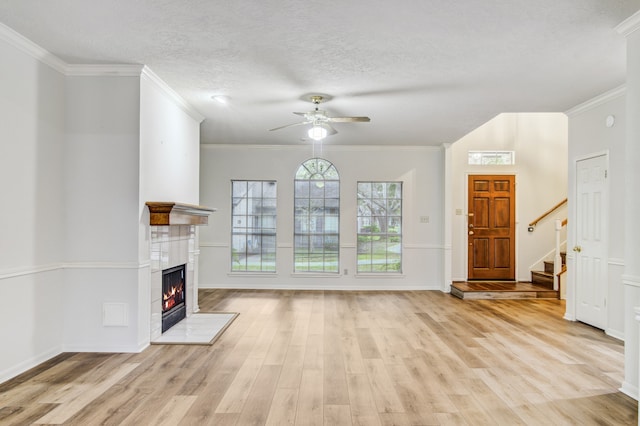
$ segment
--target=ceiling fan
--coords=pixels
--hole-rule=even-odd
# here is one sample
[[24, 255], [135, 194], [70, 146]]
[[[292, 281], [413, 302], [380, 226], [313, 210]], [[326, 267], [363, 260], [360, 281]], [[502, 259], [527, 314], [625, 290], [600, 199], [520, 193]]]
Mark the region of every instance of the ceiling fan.
[[328, 123], [362, 122], [370, 122], [370, 117], [332, 117], [328, 115], [326, 111], [319, 109], [319, 105], [326, 98], [321, 95], [311, 95], [310, 100], [315, 106], [315, 110], [306, 113], [300, 112], [294, 112], [294, 114], [302, 116], [305, 120], [300, 122], [277, 127], [269, 130], [273, 131], [295, 126], [312, 124], [308, 132], [308, 136], [312, 139], [317, 140], [323, 139], [327, 136], [336, 134], [337, 130]]

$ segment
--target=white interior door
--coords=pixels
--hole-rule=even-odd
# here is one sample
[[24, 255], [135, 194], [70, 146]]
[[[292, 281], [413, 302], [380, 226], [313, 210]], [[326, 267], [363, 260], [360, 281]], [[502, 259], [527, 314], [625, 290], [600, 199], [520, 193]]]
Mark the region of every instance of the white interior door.
[[576, 316], [578, 320], [602, 329], [606, 327], [607, 312], [606, 305], [608, 274], [607, 270], [608, 204], [607, 167], [607, 155], [603, 154], [582, 160], [576, 162], [576, 179], [577, 185], [576, 198], [576, 244], [573, 248], [574, 252], [576, 269], [576, 295], [577, 299]]

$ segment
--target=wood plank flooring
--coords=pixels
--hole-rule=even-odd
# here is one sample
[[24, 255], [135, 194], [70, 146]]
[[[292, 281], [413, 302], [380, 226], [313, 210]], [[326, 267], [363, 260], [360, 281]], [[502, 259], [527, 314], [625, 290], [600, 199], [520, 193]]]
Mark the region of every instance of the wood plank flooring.
[[202, 311], [233, 311], [241, 314], [213, 346], [151, 346], [139, 354], [65, 353], [0, 386], [0, 425], [54, 424], [83, 425], [566, 425], [637, 425], [637, 402], [617, 391], [623, 379], [623, 345], [595, 328], [563, 320], [563, 301], [553, 300], [463, 300], [438, 292], [361, 292], [200, 290], [200, 304]]

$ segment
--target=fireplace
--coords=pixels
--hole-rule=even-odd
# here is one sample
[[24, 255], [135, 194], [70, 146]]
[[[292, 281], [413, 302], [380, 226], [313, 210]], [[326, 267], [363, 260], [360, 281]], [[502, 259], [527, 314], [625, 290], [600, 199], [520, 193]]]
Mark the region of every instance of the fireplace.
[[[171, 326], [194, 313], [199, 311], [198, 302], [198, 255], [197, 226], [208, 225], [208, 217], [215, 209], [194, 205], [172, 202], [159, 201], [161, 202], [146, 202], [149, 216], [150, 282], [150, 342], [156, 341]], [[184, 285], [182, 291], [178, 291], [179, 297], [167, 302], [164, 296], [167, 291], [164, 286], [171, 288], [170, 282]], [[174, 272], [173, 278], [165, 277], [165, 275], [171, 276]], [[181, 268], [184, 272], [175, 272]], [[169, 310], [171, 304], [174, 308]]]
[[185, 264], [163, 270], [162, 273], [162, 331], [163, 333], [180, 321], [186, 317], [186, 306], [185, 302], [186, 288], [186, 266]]

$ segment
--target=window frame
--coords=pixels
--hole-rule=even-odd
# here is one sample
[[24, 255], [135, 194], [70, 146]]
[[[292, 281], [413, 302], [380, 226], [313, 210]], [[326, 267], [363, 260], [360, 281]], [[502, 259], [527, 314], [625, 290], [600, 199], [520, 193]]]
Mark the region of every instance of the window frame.
[[[467, 158], [467, 164], [471, 166], [510, 166], [515, 165], [515, 151], [507, 150], [487, 150], [483, 151], [475, 150], [473, 151], [468, 151]], [[492, 162], [491, 160], [507, 154], [509, 155], [509, 162], [497, 162], [499, 161]], [[472, 155], [476, 155], [479, 156], [479, 162], [472, 162]]]
[[[277, 180], [261, 180], [231, 179], [231, 221], [230, 272], [235, 273], [255, 273], [276, 274], [277, 268]], [[251, 236], [259, 241], [259, 252], [251, 255], [258, 255], [260, 259], [258, 269], [250, 268], [251, 263], [248, 261], [250, 253], [249, 248], [249, 242], [254, 240]], [[234, 191], [236, 183], [243, 183], [247, 189], [245, 196], [237, 197]], [[249, 196], [249, 185], [260, 183], [260, 197]], [[249, 212], [248, 200], [252, 200], [263, 209], [258, 216], [254, 211]], [[247, 207], [244, 213], [236, 211], [236, 200], [247, 200]], [[244, 237], [244, 251], [240, 253], [236, 252], [236, 237]], [[273, 197], [265, 197], [265, 192], [264, 184], [273, 184]], [[239, 226], [237, 222], [238, 218], [244, 218], [245, 227]], [[265, 206], [272, 209], [272, 214], [264, 214]], [[238, 259], [244, 253], [244, 269]], [[268, 222], [273, 225], [265, 228], [265, 218], [269, 218]], [[273, 261], [264, 260], [267, 255], [272, 255]], [[271, 240], [270, 246], [265, 245], [265, 239]], [[237, 230], [244, 228], [244, 232]], [[238, 268], [234, 265], [238, 262]]]
[[[403, 266], [403, 227], [404, 181], [358, 181], [356, 188], [356, 274], [402, 274]], [[368, 204], [373, 205], [375, 200], [384, 200], [384, 215], [377, 214], [363, 215], [361, 209], [361, 200], [370, 200]], [[374, 269], [375, 261], [374, 243], [383, 238], [386, 245], [384, 269]], [[368, 225], [363, 225], [367, 217], [377, 218], [384, 217], [385, 231], [372, 232], [374, 224], [372, 219]], [[374, 197], [373, 190], [375, 185], [385, 185], [384, 197]], [[390, 185], [399, 185], [399, 197], [389, 197], [388, 194]], [[390, 256], [390, 242], [396, 242], [399, 247], [399, 256]], [[397, 200], [399, 204], [396, 208], [400, 210], [397, 214], [390, 214], [389, 209], [391, 205], [390, 200]], [[361, 185], [370, 185], [369, 197], [361, 197]], [[360, 254], [369, 255], [369, 263], [361, 262]], [[398, 227], [399, 232], [389, 232], [392, 222]], [[364, 244], [369, 244], [369, 252], [361, 253]], [[366, 227], [370, 227], [369, 232], [360, 232]], [[368, 264], [368, 268], [360, 267]], [[397, 263], [397, 267], [392, 266]]]
[[[307, 160], [300, 164], [294, 177], [293, 210], [293, 273], [340, 274], [340, 178], [336, 166], [326, 159], [315, 157]], [[315, 268], [311, 266], [313, 258], [322, 257], [321, 266]], [[304, 250], [307, 257], [306, 268], [300, 268], [304, 263], [299, 256]], [[321, 241], [322, 250], [318, 251], [313, 241]], [[312, 232], [318, 225], [322, 228], [322, 232]], [[307, 214], [299, 214], [298, 208], [307, 210]], [[329, 187], [333, 196], [327, 197]], [[322, 198], [311, 196], [317, 195], [322, 191]], [[319, 209], [320, 213], [315, 215], [313, 211]], [[301, 197], [300, 192], [309, 194]], [[329, 226], [332, 231], [327, 231]], [[328, 215], [327, 209], [331, 210]]]

